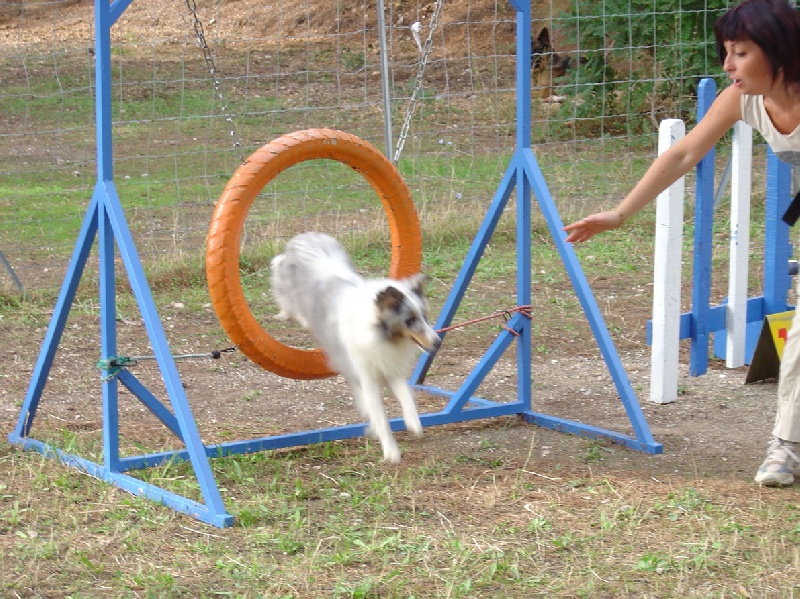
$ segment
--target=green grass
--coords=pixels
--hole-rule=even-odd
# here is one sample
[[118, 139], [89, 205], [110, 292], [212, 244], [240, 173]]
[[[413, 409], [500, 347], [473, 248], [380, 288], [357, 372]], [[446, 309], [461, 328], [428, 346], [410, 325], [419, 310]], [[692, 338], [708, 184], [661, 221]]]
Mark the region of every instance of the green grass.
[[[533, 480], [522, 473], [527, 465], [505, 462], [477, 469], [458, 455], [425, 458], [413, 466], [389, 469], [375, 465], [360, 448], [337, 442], [277, 453], [256, 454], [213, 460], [215, 475], [238, 525], [231, 530], [210, 529], [37, 456], [8, 448], [0, 449], [0, 526], [4, 539], [2, 593], [47, 595], [57, 590], [71, 596], [92, 596], [101, 589], [116, 596], [149, 596], [392, 597], [487, 597], [656, 595], [661, 596], [742, 596], [764, 588], [783, 589], [777, 596], [791, 596], [796, 589], [797, 544], [800, 539], [800, 511], [789, 495], [764, 500], [758, 493], [744, 493], [734, 502], [711, 483], [678, 483], [654, 490], [646, 483], [612, 477], [588, 478], [577, 472], [561, 472], [561, 480]], [[167, 467], [150, 479], [185, 491], [184, 466]]]
[[[181, 65], [164, 62], [156, 73], [148, 61], [130, 59], [112, 61], [115, 183], [124, 208], [130, 213], [181, 210], [188, 205], [194, 212], [181, 226], [208, 227], [212, 206], [240, 162], [229, 138], [231, 130], [245, 139], [260, 138], [265, 119], [277, 130], [293, 130], [292, 113], [274, 96], [240, 92], [226, 81], [227, 101], [236, 117], [227, 124], [222, 103], [204, 75], [190, 80], [168, 71]], [[89, 78], [91, 71], [85, 57], [65, 57], [57, 80], [47, 72], [5, 86], [1, 95], [8, 123], [24, 123], [24, 131], [48, 130], [56, 117], [59, 129], [52, 135], [53, 154], [62, 161], [53, 166], [51, 156], [30, 156], [31, 165], [21, 169], [11, 144], [8, 153], [0, 153], [0, 172], [7, 174], [0, 183], [0, 247], [11, 247], [24, 240], [24, 247], [47, 247], [49, 256], [64, 259], [71, 251], [82, 215], [94, 190], [94, 105]], [[480, 214], [496, 191], [496, 185], [510, 158], [510, 151], [476, 154], [444, 138], [440, 142], [425, 137], [422, 141], [410, 140], [399, 168], [410, 187], [420, 212], [429, 215], [459, 211]], [[256, 230], [302, 218], [358, 213], [366, 205], [376, 205], [374, 194], [355, 173], [341, 165], [313, 161], [288, 170], [267, 186], [251, 210], [248, 225]], [[640, 172], [645, 162], [620, 160], [605, 164], [549, 149], [538, 154], [546, 178], [559, 189], [562, 212], [566, 218], [578, 208], [572, 198], [617, 198], [630, 178]], [[482, 120], [482, 111], [508, 111], [509, 122], [513, 122], [514, 98], [500, 96], [492, 106], [476, 105], [452, 106], [446, 115], [436, 99], [423, 99], [419, 117], [435, 128], [442, 118]], [[603, 152], [630, 151], [630, 140], [602, 140]], [[132, 220], [133, 233], [147, 232], [151, 223]], [[345, 51], [343, 61], [356, 65], [363, 57]], [[240, 150], [246, 155], [259, 145], [253, 142]], [[231, 56], [230, 71], [235, 72], [239, 56]], [[183, 80], [181, 87], [162, 82]], [[348, 130], [346, 121], [336, 126]]]

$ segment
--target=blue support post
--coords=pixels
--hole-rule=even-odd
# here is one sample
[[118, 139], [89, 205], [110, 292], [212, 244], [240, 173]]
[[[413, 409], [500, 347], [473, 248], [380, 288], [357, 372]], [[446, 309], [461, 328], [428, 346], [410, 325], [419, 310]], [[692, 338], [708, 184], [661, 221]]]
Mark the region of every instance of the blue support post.
[[[114, 256], [114, 234], [108, 218], [104, 202], [98, 202], [100, 228], [98, 232], [99, 258], [100, 327], [101, 333], [101, 356], [117, 356], [115, 275]], [[104, 465], [111, 472], [119, 470], [119, 434], [118, 389], [117, 379], [107, 370], [102, 373], [106, 382], [102, 385]]]
[[781, 219], [791, 200], [791, 167], [777, 158], [770, 148], [767, 155], [767, 192], [766, 196], [764, 282], [765, 315], [774, 314], [788, 310], [788, 294], [793, 280], [789, 273], [789, 261], [792, 255], [792, 246], [789, 240], [790, 227]]
[[[530, 178], [526, 175], [532, 151], [529, 156], [525, 150], [531, 148], [531, 79], [530, 75], [531, 55], [531, 11], [528, 6], [527, 10], [517, 10], [517, 39], [526, 42], [518, 44], [516, 67], [517, 92], [516, 105], [517, 122], [516, 141], [517, 148], [523, 150], [516, 161], [517, 199], [516, 237], [517, 241], [517, 305], [526, 306], [531, 304], [531, 204], [532, 190]], [[525, 321], [519, 331], [516, 345], [518, 382], [517, 389], [518, 399], [527, 413], [531, 410], [532, 328], [529, 321]]]
[[[696, 172], [696, 186], [692, 307], [694, 329], [691, 342], [690, 355], [690, 375], [695, 376], [705, 374], [708, 368], [710, 335], [713, 330], [708, 328], [708, 313], [710, 302], [711, 273], [714, 205], [714, 168], [715, 152], [713, 148], [698, 164]], [[716, 83], [711, 79], [702, 79], [698, 91], [698, 99], [697, 122], [701, 120], [710, 107], [716, 95]]]

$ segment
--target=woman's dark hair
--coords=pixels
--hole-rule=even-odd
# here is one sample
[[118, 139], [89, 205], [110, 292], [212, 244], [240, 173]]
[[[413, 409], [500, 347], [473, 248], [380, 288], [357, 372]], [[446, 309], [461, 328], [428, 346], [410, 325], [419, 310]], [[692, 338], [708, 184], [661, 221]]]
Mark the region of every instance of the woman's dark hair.
[[727, 53], [724, 45], [725, 41], [751, 41], [758, 45], [765, 54], [771, 66], [774, 81], [782, 68], [784, 83], [787, 87], [800, 85], [800, 13], [785, 0], [746, 0], [727, 12], [714, 23], [717, 51], [720, 61], [724, 63]]

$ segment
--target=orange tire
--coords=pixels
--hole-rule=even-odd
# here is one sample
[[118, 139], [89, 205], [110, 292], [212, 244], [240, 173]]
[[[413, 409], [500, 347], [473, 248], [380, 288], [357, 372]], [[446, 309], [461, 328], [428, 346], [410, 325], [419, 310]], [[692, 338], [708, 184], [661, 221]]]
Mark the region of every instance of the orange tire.
[[389, 274], [390, 278], [402, 278], [419, 272], [421, 267], [422, 247], [419, 221], [409, 189], [393, 164], [371, 144], [353, 135], [331, 129], [308, 129], [287, 134], [265, 145], [255, 152], [238, 168], [224, 190], [214, 210], [209, 232], [206, 255], [206, 274], [211, 300], [221, 324], [233, 343], [256, 364], [280, 376], [297, 379], [318, 379], [334, 375], [320, 349], [306, 350], [288, 346], [274, 339], [260, 325], [251, 312], [244, 295], [239, 274], [241, 234], [246, 216], [254, 200], [269, 181], [290, 167], [307, 160], [330, 159], [347, 165], [362, 175], [379, 195], [388, 219], [391, 239], [391, 259]]

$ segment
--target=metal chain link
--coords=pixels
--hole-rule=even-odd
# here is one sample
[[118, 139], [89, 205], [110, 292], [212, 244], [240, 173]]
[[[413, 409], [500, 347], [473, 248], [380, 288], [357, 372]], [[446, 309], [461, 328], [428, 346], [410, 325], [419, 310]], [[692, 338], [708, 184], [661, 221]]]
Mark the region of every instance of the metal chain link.
[[432, 37], [435, 31], [438, 26], [438, 22], [443, 4], [443, 0], [438, 0], [430, 21], [428, 35], [423, 46], [422, 52], [422, 56], [419, 63], [414, 87], [411, 98], [407, 106], [405, 120], [397, 143], [393, 161], [397, 163], [402, 152], [409, 131], [411, 120], [415, 112], [418, 101], [418, 96], [422, 86], [422, 80], [433, 45], [432, 41]]
[[[233, 141], [233, 148], [241, 149], [241, 141], [236, 132], [232, 115], [229, 111], [223, 97], [221, 81], [219, 77], [212, 53], [205, 37], [204, 26], [197, 13], [197, 6], [195, 0], [186, 0], [187, 7], [190, 12], [194, 22], [193, 25], [198, 44], [202, 50], [206, 65], [212, 80], [213, 89], [217, 98], [221, 103], [220, 111], [224, 117], [230, 129], [229, 133]], [[247, 163], [245, 159], [240, 153], [239, 158], [242, 163]]]

